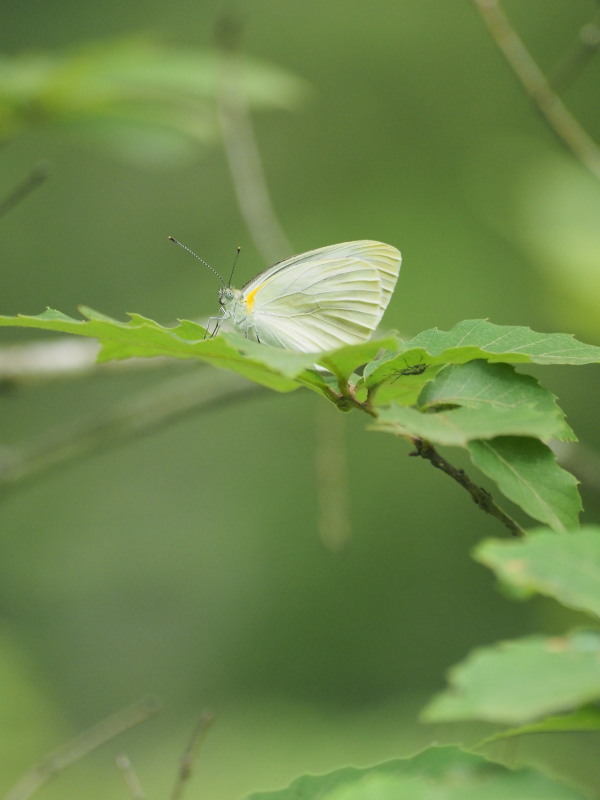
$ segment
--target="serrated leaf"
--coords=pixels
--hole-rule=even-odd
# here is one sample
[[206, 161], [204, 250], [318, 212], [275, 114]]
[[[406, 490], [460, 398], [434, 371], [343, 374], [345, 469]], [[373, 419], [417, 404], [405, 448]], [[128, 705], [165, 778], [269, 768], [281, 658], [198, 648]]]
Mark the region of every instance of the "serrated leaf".
[[565, 605], [600, 617], [600, 527], [585, 527], [571, 531], [568, 536], [560, 536], [543, 529], [531, 532], [527, 538], [517, 542], [484, 541], [474, 551], [474, 558], [491, 568], [500, 580], [528, 592], [535, 592], [552, 597]]
[[570, 710], [575, 707], [600, 700], [600, 635], [594, 631], [573, 633], [563, 637], [549, 638], [534, 636], [473, 651], [463, 663], [451, 668], [449, 675], [450, 688], [437, 695], [423, 712], [423, 720], [430, 722], [443, 722], [463, 720], [479, 720], [503, 724], [518, 724], [530, 722], [546, 715]]
[[485, 739], [478, 746], [486, 745], [497, 740], [518, 737], [523, 735], [555, 733], [600, 732], [600, 709], [596, 706], [585, 706], [570, 713], [548, 717], [538, 722], [520, 726], [501, 731]]
[[502, 436], [491, 440], [470, 441], [467, 449], [474, 465], [496, 482], [503, 494], [533, 518], [546, 524], [555, 530], [562, 531], [577, 526], [579, 514], [582, 508], [577, 479], [557, 464], [555, 456], [551, 449], [541, 441], [530, 437]]
[[493, 362], [499, 361], [515, 363], [562, 364], [580, 364], [600, 363], [600, 347], [579, 342], [571, 334], [553, 333], [538, 333], [524, 326], [500, 326], [485, 320], [467, 320], [457, 324], [447, 332], [433, 329], [422, 332], [412, 339], [404, 343], [406, 349], [421, 348], [425, 351], [424, 360], [436, 359], [442, 355], [447, 363], [463, 363], [481, 357]]
[[346, 768], [320, 776], [305, 776], [296, 780], [287, 788], [280, 791], [253, 794], [246, 800], [505, 800], [509, 797], [513, 800], [583, 800], [583, 795], [532, 768], [511, 769], [471, 752], [450, 746], [429, 748], [409, 759], [398, 759], [363, 769]]
[[553, 334], [537, 333], [526, 327], [518, 326], [500, 326], [485, 320], [467, 320], [457, 324], [448, 331], [430, 329], [400, 343], [397, 356], [390, 353], [385, 354], [365, 374], [366, 385], [370, 388], [392, 379], [410, 364], [422, 363], [429, 367], [446, 364], [463, 364], [476, 359], [484, 359], [491, 362], [558, 364], [587, 364], [600, 362], [600, 347], [579, 342], [572, 335], [557, 333]]
[[98, 358], [100, 362], [118, 359], [165, 356], [183, 359], [200, 359], [218, 367], [230, 369], [248, 378], [277, 391], [288, 392], [302, 385], [320, 392], [328, 392], [328, 381], [314, 369], [316, 364], [330, 365], [343, 380], [349, 378], [353, 371], [380, 350], [382, 346], [392, 347], [396, 344], [394, 339], [362, 343], [326, 353], [301, 353], [262, 345], [231, 332], [206, 338], [206, 330], [199, 324], [186, 319], [171, 327], [164, 327], [155, 321], [137, 314], [130, 314], [128, 323], [117, 321], [86, 307], [80, 309], [88, 320], [74, 319], [60, 312], [50, 309], [37, 316], [0, 317], [0, 326], [37, 328], [96, 338], [101, 342], [101, 349]]
[[425, 386], [418, 399], [419, 408], [426, 410], [438, 406], [459, 406], [473, 409], [494, 408], [518, 411], [521, 407], [529, 407], [555, 418], [555, 425], [552, 437], [573, 440], [577, 438], [564, 419], [564, 414], [557, 404], [555, 396], [540, 385], [536, 379], [528, 375], [517, 373], [512, 365], [497, 363], [491, 364], [480, 359], [461, 365], [449, 366], [443, 369]]
[[[303, 354], [261, 346], [233, 334], [205, 339], [206, 331], [195, 322], [184, 320], [169, 329], [138, 314], [131, 314], [129, 322], [119, 322], [89, 309], [81, 308], [88, 320], [76, 320], [51, 309], [37, 316], [0, 317], [0, 325], [60, 331], [99, 339], [102, 345], [99, 360], [162, 356], [203, 359], [223, 368], [230, 368], [277, 391], [290, 391], [300, 385], [328, 394], [327, 382], [312, 368], [317, 364], [331, 372], [342, 383], [347, 382], [356, 370], [384, 353], [375, 369], [367, 367], [364, 379], [357, 379], [355, 387], [359, 397], [366, 396], [366, 387], [378, 385], [374, 379], [383, 368], [387, 380], [391, 370], [399, 357], [397, 373], [404, 381], [392, 389], [390, 379], [378, 399], [378, 405], [394, 396], [396, 404], [414, 402], [418, 390], [433, 378], [448, 353], [437, 359], [437, 365], [424, 362], [424, 349], [404, 350], [402, 355], [395, 359], [388, 356], [399, 346], [398, 340], [392, 337], [340, 348], [329, 353]], [[571, 433], [555, 408], [555, 425], [549, 425], [549, 409], [542, 415], [542, 403], [537, 403], [537, 409], [520, 409], [520, 415], [496, 414], [491, 420], [476, 414], [444, 418], [438, 414], [435, 423], [414, 417], [406, 420], [398, 416], [394, 419], [399, 433], [404, 425], [410, 435], [412, 423], [419, 423], [413, 434], [429, 437], [428, 431], [433, 424], [440, 438], [430, 437], [434, 441], [464, 445], [470, 439], [509, 434], [548, 437], [567, 436]], [[459, 362], [473, 356], [469, 355], [453, 353]], [[578, 344], [583, 349], [592, 347]]]
[[[235, 346], [238, 337], [232, 337], [232, 344], [227, 336], [197, 339], [196, 337], [205, 334], [202, 326], [186, 321], [170, 328], [165, 328], [155, 321], [133, 314], [129, 322], [118, 322], [89, 309], [85, 309], [89, 321], [73, 319], [59, 312], [50, 309], [38, 316], [0, 317], [0, 325], [37, 328], [64, 332], [98, 339], [102, 345], [98, 358], [100, 362], [124, 358], [166, 356], [183, 359], [195, 358], [210, 363], [214, 366], [230, 369], [250, 379], [277, 391], [287, 392], [298, 388], [300, 383], [270, 367], [268, 354], [259, 360], [242, 355]], [[301, 373], [305, 367], [296, 360], [297, 373]], [[193, 339], [181, 338], [180, 333], [187, 337], [192, 335]], [[296, 354], [290, 353], [293, 359]]]
[[394, 434], [422, 438], [436, 444], [466, 447], [471, 440], [492, 439], [499, 436], [524, 436], [544, 438], [551, 438], [557, 426], [556, 415], [547, 413], [534, 408], [524, 407], [517, 410], [498, 408], [456, 408], [435, 413], [425, 413], [413, 408], [394, 405], [379, 410], [377, 419], [373, 427]]

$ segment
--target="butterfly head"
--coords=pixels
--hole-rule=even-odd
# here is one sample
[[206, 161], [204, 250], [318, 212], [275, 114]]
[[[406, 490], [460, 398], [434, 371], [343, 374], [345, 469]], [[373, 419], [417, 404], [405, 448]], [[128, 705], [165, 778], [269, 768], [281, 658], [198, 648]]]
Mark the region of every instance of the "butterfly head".
[[235, 290], [228, 286], [222, 286], [219, 290], [219, 304], [224, 307], [228, 305], [235, 297]]

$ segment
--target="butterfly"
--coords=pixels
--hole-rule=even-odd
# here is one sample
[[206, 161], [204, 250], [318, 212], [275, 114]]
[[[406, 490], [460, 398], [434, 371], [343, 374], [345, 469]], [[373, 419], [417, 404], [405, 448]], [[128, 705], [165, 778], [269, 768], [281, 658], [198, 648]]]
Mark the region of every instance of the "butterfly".
[[239, 290], [224, 284], [218, 292], [222, 315], [217, 318], [216, 332], [224, 320], [230, 320], [235, 329], [257, 342], [280, 348], [305, 352], [323, 351], [367, 340], [378, 325], [389, 302], [397, 280], [401, 263], [401, 254], [394, 246], [375, 241], [361, 240], [328, 246], [297, 255], [270, 266]]

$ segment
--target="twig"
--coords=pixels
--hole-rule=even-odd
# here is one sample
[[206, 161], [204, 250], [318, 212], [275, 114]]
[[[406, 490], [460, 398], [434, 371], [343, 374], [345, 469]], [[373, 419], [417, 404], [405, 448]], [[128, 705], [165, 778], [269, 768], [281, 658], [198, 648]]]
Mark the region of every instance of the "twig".
[[[419, 456], [429, 461], [432, 465], [441, 470], [451, 477], [467, 490], [478, 507], [496, 518], [507, 527], [513, 536], [524, 537], [526, 532], [500, 507], [496, 504], [489, 492], [475, 484], [466, 474], [463, 470], [455, 467], [436, 451], [432, 444], [426, 440], [408, 435], [402, 436], [414, 446], [415, 450], [408, 455]], [[359, 409], [377, 420], [378, 414], [372, 404], [373, 400], [372, 392], [364, 402], [357, 399], [351, 386], [345, 381], [340, 381], [340, 394], [336, 397], [334, 393], [329, 397], [342, 410], [346, 410], [348, 406]]]
[[33, 168], [28, 176], [20, 183], [4, 198], [0, 202], [0, 217], [6, 214], [10, 211], [37, 188], [47, 179], [49, 172], [48, 162], [41, 162]]
[[580, 28], [575, 47], [562, 60], [549, 76], [549, 81], [555, 91], [564, 90], [573, 82], [595, 54], [600, 46], [600, 9], [594, 15], [591, 20]]
[[471, 496], [476, 505], [485, 512], [493, 516], [506, 526], [512, 535], [518, 537], [525, 537], [525, 531], [505, 512], [495, 502], [489, 492], [475, 484], [466, 474], [464, 470], [456, 468], [437, 452], [435, 448], [427, 441], [416, 438], [412, 440], [416, 450], [409, 455], [417, 455], [429, 461], [435, 467], [443, 471], [461, 485]]
[[217, 93], [217, 111], [226, 154], [240, 211], [257, 248], [268, 264], [292, 254], [293, 250], [277, 218], [269, 193], [243, 90], [243, 71], [239, 26], [233, 19], [222, 19], [217, 30], [217, 42], [220, 52], [220, 77]]
[[534, 101], [550, 126], [581, 162], [600, 181], [600, 150], [594, 141], [553, 90], [545, 76], [510, 23], [502, 8], [500, 0], [472, 0], [502, 53], [527, 92]]
[[114, 714], [85, 731], [66, 744], [47, 756], [25, 773], [3, 798], [3, 800], [27, 800], [51, 778], [71, 765], [123, 732], [146, 720], [158, 711], [159, 705], [155, 699], [148, 698]]
[[214, 721], [214, 717], [210, 711], [204, 711], [202, 713], [181, 760], [179, 769], [174, 788], [171, 796], [171, 800], [181, 800], [186, 784], [190, 777], [199, 748], [204, 738], [209, 727]]
[[141, 783], [129, 759], [125, 754], [120, 754], [115, 760], [116, 765], [121, 773], [132, 800], [146, 800], [146, 796]]
[[236, 374], [215, 371], [209, 383], [204, 374], [197, 373], [163, 383], [117, 404], [106, 414], [59, 427], [18, 448], [0, 450], [0, 487], [5, 489], [40, 476], [49, 470], [101, 449], [114, 446], [156, 430], [190, 413], [217, 408], [252, 397], [263, 391], [263, 387], [248, 382]]

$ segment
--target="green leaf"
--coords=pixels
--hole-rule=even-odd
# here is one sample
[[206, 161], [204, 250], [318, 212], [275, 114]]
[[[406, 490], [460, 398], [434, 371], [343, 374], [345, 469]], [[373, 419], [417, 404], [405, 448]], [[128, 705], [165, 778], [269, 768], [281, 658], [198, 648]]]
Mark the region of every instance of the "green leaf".
[[584, 798], [581, 794], [531, 769], [511, 772], [507, 769], [494, 771], [488, 768], [488, 774], [480, 776], [465, 774], [458, 768], [457, 773], [442, 781], [432, 782], [429, 777], [375, 774], [366, 776], [354, 783], [336, 789], [324, 796], [318, 795], [318, 799], [329, 800], [504, 800], [508, 797], [514, 800], [565, 800], [569, 798]]
[[[79, 139], [86, 138], [109, 147], [117, 155], [145, 165], [197, 158], [200, 145], [212, 144], [220, 137], [214, 101], [218, 79], [218, 56], [206, 50], [169, 46], [151, 38], [139, 36], [83, 45], [65, 52], [0, 56], [0, 117], [3, 123], [3, 135], [12, 135], [35, 124], [55, 124], [72, 129]], [[244, 61], [243, 86], [250, 108], [297, 108], [309, 95], [307, 83], [273, 65], [248, 57]]]
[[[84, 309], [89, 321], [73, 319], [59, 312], [49, 309], [39, 316], [0, 317], [0, 325], [37, 328], [75, 334], [99, 339], [101, 343], [99, 361], [140, 357], [166, 356], [183, 359], [195, 358], [210, 363], [215, 366], [232, 370], [254, 381], [277, 391], [287, 392], [299, 388], [299, 382], [269, 366], [269, 353], [264, 353], [260, 360], [242, 355], [236, 347], [239, 337], [220, 336], [204, 339], [205, 332], [202, 326], [186, 320], [171, 328], [164, 328], [154, 321], [137, 315], [131, 315], [131, 321], [124, 323], [115, 321], [89, 309]], [[298, 374], [304, 370], [304, 362], [294, 361], [295, 353], [288, 353]]]
[[377, 388], [377, 404], [382, 407], [392, 402], [401, 405], [415, 405], [422, 388], [433, 379], [438, 371], [443, 368], [444, 364], [431, 365], [424, 360], [424, 351], [412, 350], [397, 357], [393, 351], [387, 351], [382, 355], [368, 363], [364, 370], [362, 378], [357, 386], [363, 385], [369, 389]]
[[517, 411], [525, 406], [534, 409], [555, 420], [552, 437], [574, 440], [576, 436], [565, 421], [563, 412], [557, 405], [555, 395], [539, 385], [536, 379], [528, 375], [517, 373], [512, 365], [497, 363], [491, 364], [481, 360], [475, 360], [466, 364], [446, 367], [440, 372], [425, 386], [418, 400], [419, 407], [425, 410], [441, 406], [459, 406], [473, 409], [490, 408], [512, 410]]
[[503, 494], [532, 517], [559, 532], [578, 525], [578, 517], [582, 508], [577, 479], [557, 464], [555, 456], [551, 449], [541, 441], [527, 437], [502, 436], [488, 441], [471, 441], [468, 445], [469, 455], [474, 465], [496, 482]]
[[585, 706], [570, 713], [548, 717], [538, 722], [520, 726], [501, 731], [485, 739], [478, 746], [491, 743], [498, 740], [533, 734], [588, 732], [600, 732], [600, 709], [596, 706]]
[[303, 386], [326, 393], [330, 390], [328, 376], [319, 373], [315, 368], [318, 363], [334, 370], [345, 381], [354, 371], [383, 347], [393, 347], [397, 342], [393, 339], [368, 342], [346, 347], [327, 353], [300, 353], [262, 345], [231, 332], [206, 338], [206, 329], [194, 321], [182, 320], [172, 327], [164, 327], [155, 321], [136, 314], [130, 314], [129, 322], [119, 322], [89, 308], [83, 306], [81, 310], [88, 320], [72, 319], [61, 312], [49, 309], [37, 316], [0, 317], [0, 326], [25, 327], [56, 331], [100, 339], [101, 347], [98, 358], [101, 362], [118, 359], [164, 356], [183, 359], [199, 359], [215, 366], [232, 370], [250, 379], [277, 391], [288, 392]]
[[322, 776], [305, 776], [296, 780], [284, 790], [253, 794], [247, 800], [505, 800], [509, 797], [513, 800], [583, 800], [583, 795], [532, 768], [512, 770], [503, 765], [491, 761], [480, 755], [449, 746], [429, 748], [411, 758], [394, 760], [363, 769], [345, 768]]
[[[88, 320], [77, 320], [50, 309], [38, 316], [0, 317], [0, 325], [51, 330], [97, 338], [101, 341], [100, 361], [138, 357], [168, 356], [178, 358], [197, 358], [234, 371], [278, 391], [290, 391], [302, 385], [331, 397], [336, 389], [317, 367], [322, 367], [337, 378], [343, 394], [345, 384], [352, 379], [356, 397], [364, 400], [367, 388], [378, 388], [378, 406], [394, 397], [394, 409], [382, 412], [381, 425], [394, 432], [425, 437], [437, 442], [464, 446], [470, 440], [505, 435], [527, 435], [546, 438], [551, 436], [569, 438], [573, 436], [552, 396], [537, 385], [534, 380], [499, 368], [493, 375], [484, 364], [466, 366], [455, 377], [445, 376], [436, 390], [449, 396], [449, 383], [469, 378], [472, 390], [474, 377], [478, 376], [482, 394], [478, 404], [474, 393], [452, 394], [454, 401], [463, 404], [463, 408], [426, 415], [406, 409], [403, 416], [400, 404], [413, 403], [424, 385], [434, 381], [447, 353], [434, 365], [426, 363], [424, 349], [404, 350], [401, 356], [392, 357], [400, 342], [394, 337], [347, 346], [327, 353], [304, 354], [260, 345], [233, 333], [207, 338], [205, 329], [195, 322], [184, 320], [169, 329], [138, 314], [130, 314], [130, 321], [123, 323], [86, 308], [81, 308]], [[492, 402], [493, 391], [512, 392], [512, 403]], [[434, 389], [424, 394], [426, 404], [441, 403], [441, 393], [436, 400]], [[383, 389], [374, 377], [385, 375], [387, 382]], [[356, 371], [365, 365], [364, 377], [356, 377]], [[374, 359], [377, 366], [368, 365]], [[397, 386], [392, 374], [398, 377]]]
[[463, 720], [479, 720], [504, 724], [519, 724], [529, 722], [549, 714], [569, 710], [575, 707], [600, 700], [600, 635], [594, 631], [572, 633], [563, 637], [548, 638], [535, 636], [475, 650], [463, 663], [452, 668], [449, 674], [450, 688], [437, 695], [422, 713], [426, 722], [443, 722]]
[[[399, 345], [393, 350], [385, 351], [372, 361], [363, 373], [367, 387], [375, 386], [391, 378], [394, 382], [403, 378], [427, 373], [432, 365], [430, 356], [423, 348], [406, 349], [406, 342], [399, 340]], [[442, 365], [447, 362], [439, 360], [437, 365]], [[399, 346], [400, 352], [397, 352]]]
[[501, 581], [531, 594], [535, 592], [552, 597], [565, 605], [600, 617], [600, 527], [585, 527], [571, 531], [568, 536], [559, 536], [544, 529], [532, 532], [527, 538], [517, 542], [484, 541], [474, 551], [474, 558], [491, 568]]
[[319, 354], [315, 358], [313, 353], [313, 360], [319, 365], [330, 371], [342, 382], [348, 381], [355, 370], [371, 361], [381, 350], [395, 350], [399, 342], [391, 336], [384, 339], [373, 340], [358, 344], [345, 346], [333, 351], [323, 354]]
[[511, 772], [507, 769], [501, 774], [488, 774], [485, 779], [478, 780], [468, 776], [456, 776], [436, 785], [427, 778], [419, 777], [376, 775], [369, 775], [352, 785], [341, 788], [325, 795], [324, 800], [505, 800], [509, 797], [513, 800], [572, 800], [585, 798], [580, 793], [531, 769]]
[[295, 378], [307, 369], [313, 367], [315, 363], [315, 354], [290, 351], [258, 343], [234, 333], [227, 333], [215, 339], [223, 338], [235, 347], [237, 352], [289, 378]]
[[490, 439], [500, 436], [516, 436], [550, 438], [557, 429], [557, 417], [534, 408], [524, 407], [517, 410], [498, 408], [458, 408], [427, 414], [413, 408], [394, 405], [380, 410], [373, 428], [399, 435], [423, 438], [433, 443], [466, 447], [471, 440]]
[[426, 353], [424, 360], [431, 359], [435, 364], [438, 357], [442, 356], [447, 363], [463, 363], [478, 358], [483, 358], [492, 362], [533, 363], [544, 364], [579, 364], [600, 363], [600, 347], [579, 342], [571, 334], [551, 333], [537, 333], [526, 327], [518, 326], [500, 326], [485, 320], [467, 320], [457, 324], [448, 332], [433, 329], [425, 331], [405, 343], [406, 350], [420, 347]]
[[365, 374], [366, 385], [370, 388], [395, 379], [405, 370], [416, 364], [425, 364], [427, 368], [421, 383], [425, 384], [432, 374], [431, 369], [444, 364], [462, 364], [477, 359], [484, 359], [491, 362], [558, 364], [584, 364], [600, 362], [600, 347], [579, 342], [570, 334], [553, 334], [537, 333], [528, 328], [519, 326], [500, 326], [485, 320], [467, 320], [457, 324], [447, 332], [432, 328], [422, 332], [412, 339], [403, 341], [400, 346], [397, 355], [390, 353], [384, 354]]
[[494, 480], [505, 495], [535, 519], [561, 531], [577, 525], [581, 504], [576, 479], [557, 464], [553, 453], [540, 439], [575, 437], [553, 395], [539, 385], [535, 378], [517, 373], [509, 364], [490, 364], [480, 359], [465, 364], [445, 367], [426, 384], [418, 398], [419, 408], [407, 408], [394, 404], [379, 411], [375, 427], [400, 435], [421, 438], [437, 444], [467, 447], [472, 461], [482, 472]]

